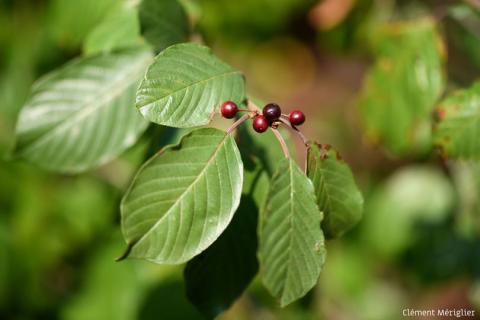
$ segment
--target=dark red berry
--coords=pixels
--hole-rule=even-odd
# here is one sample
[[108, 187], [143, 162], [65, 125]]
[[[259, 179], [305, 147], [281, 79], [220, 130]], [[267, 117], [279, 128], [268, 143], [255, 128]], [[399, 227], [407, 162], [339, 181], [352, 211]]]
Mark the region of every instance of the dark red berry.
[[300, 125], [304, 123], [305, 121], [305, 117], [304, 113], [298, 110], [293, 110], [289, 115], [289, 119], [291, 124], [294, 125]]
[[261, 133], [265, 132], [268, 128], [268, 124], [269, 126], [267, 119], [262, 115], [257, 115], [253, 120], [253, 128], [256, 132]]
[[267, 120], [270, 124], [271, 123], [278, 119], [281, 115], [281, 110], [278, 104], [272, 103], [268, 103], [263, 109], [263, 115]]
[[232, 101], [225, 101], [221, 106], [221, 112], [222, 116], [228, 119], [234, 118], [236, 115], [238, 111], [238, 106]]

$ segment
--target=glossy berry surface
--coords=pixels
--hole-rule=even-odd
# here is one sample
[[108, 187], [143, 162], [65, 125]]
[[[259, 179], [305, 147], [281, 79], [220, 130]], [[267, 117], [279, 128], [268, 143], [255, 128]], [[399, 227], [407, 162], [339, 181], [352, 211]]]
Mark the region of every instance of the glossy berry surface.
[[221, 106], [221, 112], [222, 116], [228, 119], [234, 118], [238, 111], [238, 106], [232, 101], [225, 101]]
[[304, 123], [305, 121], [305, 117], [304, 113], [298, 110], [293, 110], [289, 115], [289, 119], [291, 124], [294, 125], [300, 125]]
[[262, 112], [264, 117], [266, 118], [269, 123], [271, 123], [276, 120], [281, 116], [281, 110], [278, 104], [273, 103], [269, 103], [264, 107]]
[[265, 132], [268, 128], [268, 121], [264, 116], [260, 115], [257, 115], [253, 120], [253, 128], [256, 132], [261, 133]]

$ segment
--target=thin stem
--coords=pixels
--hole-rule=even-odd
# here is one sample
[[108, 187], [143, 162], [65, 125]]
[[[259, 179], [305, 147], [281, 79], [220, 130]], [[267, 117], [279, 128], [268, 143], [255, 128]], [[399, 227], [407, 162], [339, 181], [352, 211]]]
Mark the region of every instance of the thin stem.
[[288, 158], [290, 157], [288, 148], [283, 138], [277, 129], [273, 128], [271, 128], [276, 137], [280, 144], [282, 148], [282, 150], [286, 158]]
[[292, 125], [289, 121], [282, 117], [280, 117], [279, 120], [280, 121], [285, 125], [292, 129], [301, 139], [305, 146], [307, 146], [309, 145], [309, 141], [305, 136], [296, 126]]
[[234, 130], [241, 124], [253, 116], [252, 115], [251, 113], [244, 115], [234, 122], [231, 127], [227, 130], [227, 134], [229, 134]]
[[253, 112], [260, 113], [261, 111], [261, 109], [254, 103], [250, 100], [248, 100], [248, 104], [247, 106], [249, 110]]

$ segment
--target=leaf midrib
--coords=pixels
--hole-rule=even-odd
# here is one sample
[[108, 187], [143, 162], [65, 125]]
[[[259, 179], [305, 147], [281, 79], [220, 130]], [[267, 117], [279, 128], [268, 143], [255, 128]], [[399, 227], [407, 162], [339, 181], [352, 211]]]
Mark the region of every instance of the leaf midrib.
[[[211, 81], [217, 78], [223, 77], [235, 74], [237, 74], [241, 75], [242, 73], [239, 71], [234, 70], [230, 70], [230, 71], [219, 74], [214, 74], [216, 75], [204, 79], [193, 82], [187, 86], [182, 87], [175, 90], [174, 91], [170, 91], [166, 94], [156, 99], [154, 99], [147, 103], [138, 107], [138, 109], [142, 109], [146, 108], [155, 103], [157, 103], [172, 95], [176, 95], [178, 92], [186, 90], [189, 88], [202, 84], [202, 83]], [[150, 81], [154, 81], [154, 79], [152, 78], [148, 78], [143, 81], [147, 80]], [[144, 91], [145, 88], [140, 88]], [[145, 94], [142, 96], [146, 96]], [[142, 86], [143, 87], [143, 83]]]
[[170, 207], [160, 219], [150, 228], [145, 232], [145, 234], [138, 239], [131, 242], [130, 245], [132, 248], [147, 238], [149, 234], [155, 230], [161, 224], [164, 219], [170, 215], [174, 208], [176, 208], [185, 195], [189, 193], [191, 189], [204, 175], [206, 171], [210, 166], [212, 161], [216, 156], [221, 148], [225, 145], [225, 141], [230, 137], [226, 133], [215, 150], [214, 153], [210, 156], [205, 165], [198, 175], [192, 182]]
[[289, 186], [290, 184], [290, 203], [289, 228], [290, 240], [289, 238], [288, 251], [289, 251], [288, 256], [289, 256], [288, 261], [288, 266], [286, 269], [285, 281], [282, 288], [282, 301], [285, 296], [285, 292], [287, 287], [287, 282], [289, 281], [290, 275], [291, 252], [292, 245], [293, 239], [294, 238], [292, 233], [293, 225], [293, 216], [294, 212], [293, 207], [294, 192], [293, 179], [293, 175], [292, 160], [289, 160], [289, 177], [290, 181]]

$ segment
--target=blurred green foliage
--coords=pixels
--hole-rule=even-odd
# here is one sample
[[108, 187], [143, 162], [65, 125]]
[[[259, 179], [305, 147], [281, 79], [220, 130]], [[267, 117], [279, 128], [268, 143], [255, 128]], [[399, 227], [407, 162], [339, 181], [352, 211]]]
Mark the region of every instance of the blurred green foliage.
[[[449, 1], [383, 1], [379, 0], [333, 1], [342, 7], [342, 14], [327, 7], [328, 16], [338, 18], [325, 28], [313, 10], [330, 1], [264, 0], [239, 1], [219, 0], [184, 0], [183, 4], [195, 31], [226, 60], [246, 72], [249, 88], [265, 100], [276, 100], [276, 91], [284, 109], [304, 108], [308, 117], [305, 131], [317, 140], [334, 144], [353, 167], [365, 196], [365, 219], [342, 240], [329, 247], [328, 259], [317, 286], [307, 297], [282, 310], [255, 279], [244, 295], [220, 319], [399, 319], [403, 308], [444, 307], [447, 299], [450, 307], [480, 308], [480, 169], [477, 161], [443, 160], [435, 151], [429, 135], [434, 115], [432, 111], [441, 95], [448, 95], [456, 88], [470, 86], [480, 75], [480, 8], [459, 1], [452, 6]], [[77, 176], [57, 176], [23, 163], [13, 163], [6, 157], [13, 144], [16, 118], [34, 80], [79, 55], [110, 50], [118, 45], [129, 46], [138, 40], [138, 30], [115, 27], [133, 24], [135, 9], [119, 0], [62, 0], [20, 1], [7, 0], [0, 3], [0, 217], [0, 319], [195, 319], [201, 316], [187, 301], [181, 276], [183, 267], [161, 267], [138, 261], [114, 262], [114, 258], [121, 253], [118, 207], [121, 195], [139, 164], [161, 146], [178, 141], [179, 131], [149, 128], [137, 146], [114, 161], [96, 170]], [[257, 153], [264, 166], [273, 166], [279, 146], [267, 136]], [[118, 39], [101, 40], [111, 27], [120, 33]], [[299, 160], [303, 160], [303, 149], [297, 144]], [[269, 47], [256, 57], [257, 48]], [[378, 130], [372, 142], [371, 128]]]

